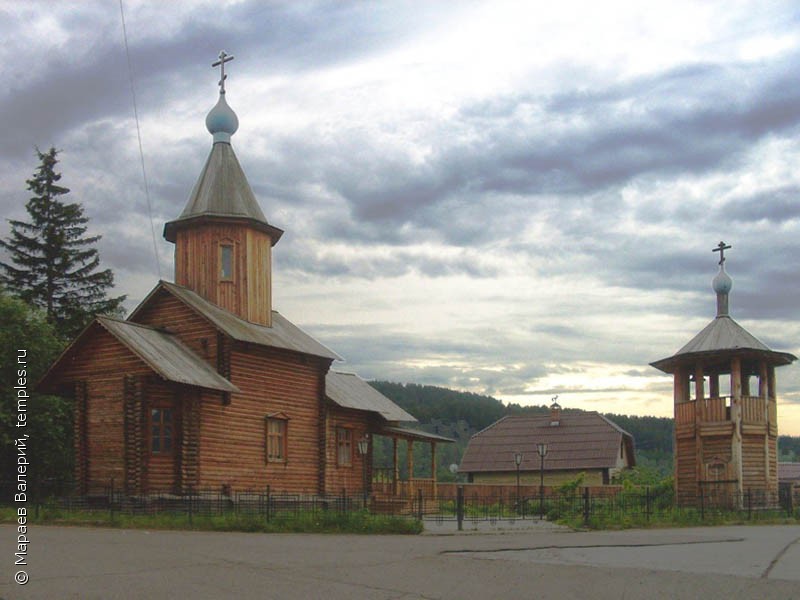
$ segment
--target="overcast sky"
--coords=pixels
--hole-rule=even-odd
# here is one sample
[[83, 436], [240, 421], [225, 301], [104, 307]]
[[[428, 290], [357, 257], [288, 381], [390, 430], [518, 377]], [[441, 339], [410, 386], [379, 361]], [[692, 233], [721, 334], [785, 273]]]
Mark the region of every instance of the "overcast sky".
[[[270, 223], [287, 231], [274, 250], [274, 307], [347, 359], [337, 367], [375, 378], [467, 389], [522, 403], [546, 404], [555, 393], [563, 406], [631, 414], [672, 415], [671, 379], [647, 364], [674, 353], [716, 315], [710, 283], [718, 267], [712, 249], [721, 239], [732, 245], [726, 266], [733, 279], [731, 315], [773, 349], [800, 354], [800, 168], [800, 10], [795, 2], [498, 2], [156, 2], [123, 1], [162, 278], [172, 280], [172, 245], [162, 239], [163, 223], [179, 215], [212, 147], [204, 116], [217, 100], [218, 71], [209, 66], [222, 48], [236, 57], [228, 66], [227, 99], [241, 122], [232, 144]], [[34, 148], [58, 147], [67, 199], [83, 203], [94, 233], [102, 234], [101, 255], [132, 308], [159, 280], [140, 160], [118, 0], [63, 2], [0, 2], [2, 86], [0, 93], [0, 207], [7, 218], [25, 218], [26, 181], [37, 165]], [[800, 435], [800, 368], [795, 365], [778, 370], [781, 433]]]

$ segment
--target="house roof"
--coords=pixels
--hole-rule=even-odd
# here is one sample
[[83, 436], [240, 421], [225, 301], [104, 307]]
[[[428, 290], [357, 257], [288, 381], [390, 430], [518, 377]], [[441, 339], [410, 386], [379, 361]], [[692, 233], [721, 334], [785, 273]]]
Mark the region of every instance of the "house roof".
[[206, 163], [183, 211], [178, 218], [165, 224], [164, 237], [171, 242], [175, 242], [177, 229], [200, 219], [235, 219], [244, 221], [257, 228], [266, 231], [270, 236], [273, 246], [281, 236], [283, 231], [269, 224], [261, 209], [230, 143], [214, 143]]
[[699, 355], [728, 354], [744, 351], [752, 351], [766, 358], [771, 364], [780, 365], [789, 364], [797, 359], [792, 354], [772, 351], [764, 344], [740, 325], [732, 317], [725, 315], [719, 315], [712, 321], [674, 355], [651, 363], [651, 365], [665, 372], [672, 372], [675, 366]]
[[134, 320], [136, 316], [159, 290], [165, 290], [197, 312], [225, 334], [238, 341], [285, 349], [333, 360], [342, 360], [340, 356], [290, 322], [276, 311], [272, 311], [272, 328], [247, 321], [201, 297], [193, 291], [173, 283], [161, 281], [127, 319]]
[[596, 412], [562, 412], [557, 426], [551, 425], [551, 416], [507, 416], [472, 436], [462, 459], [458, 472], [491, 472], [516, 471], [514, 456], [517, 451], [523, 453], [520, 471], [540, 471], [540, 458], [537, 451], [537, 443], [547, 443], [548, 451], [544, 461], [544, 471], [572, 470], [615, 467], [620, 453], [620, 443], [626, 444], [631, 465], [635, 464], [633, 437], [608, 419]]
[[329, 399], [339, 406], [346, 408], [376, 412], [386, 420], [391, 422], [404, 421], [414, 422], [418, 420], [371, 386], [356, 374], [333, 371], [329, 371], [326, 376], [326, 394]]
[[778, 481], [791, 481], [800, 482], [800, 462], [778, 462]]
[[175, 335], [147, 326], [106, 317], [98, 316], [69, 346], [43, 377], [39, 385], [45, 391], [49, 389], [49, 376], [60, 365], [79, 343], [94, 328], [99, 326], [103, 328], [165, 380], [208, 389], [229, 392], [239, 392], [238, 388], [218, 373], [207, 363], [179, 340]]

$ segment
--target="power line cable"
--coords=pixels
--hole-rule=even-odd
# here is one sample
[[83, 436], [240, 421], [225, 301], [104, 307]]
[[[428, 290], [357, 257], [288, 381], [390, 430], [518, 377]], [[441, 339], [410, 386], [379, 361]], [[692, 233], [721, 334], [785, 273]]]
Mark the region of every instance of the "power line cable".
[[144, 158], [141, 133], [139, 121], [132, 66], [127, 35], [123, 5], [123, 0], [119, 0], [121, 18], [128, 70], [134, 115], [135, 119], [138, 143], [142, 174], [143, 179], [148, 213], [151, 229], [153, 247], [159, 281], [162, 277], [161, 274], [160, 263], [157, 246], [155, 228], [152, 213], [152, 209]]

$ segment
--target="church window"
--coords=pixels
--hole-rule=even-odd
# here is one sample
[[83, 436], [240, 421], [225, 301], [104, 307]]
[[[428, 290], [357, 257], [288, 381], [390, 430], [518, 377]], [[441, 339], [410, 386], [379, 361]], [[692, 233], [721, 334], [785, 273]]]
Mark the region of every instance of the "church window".
[[267, 462], [285, 462], [287, 453], [287, 420], [282, 418], [274, 418], [268, 417], [266, 421], [267, 437]]
[[151, 452], [155, 454], [167, 454], [172, 452], [173, 440], [173, 431], [172, 410], [169, 408], [151, 408]]
[[351, 466], [352, 462], [352, 431], [349, 429], [339, 427], [336, 431], [337, 447], [337, 464], [340, 466]]
[[233, 246], [229, 244], [222, 244], [220, 247], [220, 280], [233, 280]]

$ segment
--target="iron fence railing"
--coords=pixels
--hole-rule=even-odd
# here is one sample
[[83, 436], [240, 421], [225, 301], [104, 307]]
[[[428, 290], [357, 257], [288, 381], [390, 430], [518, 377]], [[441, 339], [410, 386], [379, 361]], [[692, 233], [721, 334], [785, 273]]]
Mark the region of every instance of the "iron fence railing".
[[[512, 520], [565, 520], [590, 526], [618, 522], [646, 523], [652, 520], [698, 522], [710, 522], [731, 517], [750, 520], [781, 517], [800, 518], [797, 500], [791, 488], [783, 488], [777, 494], [759, 490], [746, 490], [740, 493], [711, 492], [700, 488], [698, 493], [676, 497], [671, 489], [630, 488], [613, 495], [593, 493], [590, 488], [580, 488], [566, 492], [516, 497], [483, 496], [466, 491], [462, 485], [455, 488], [456, 494], [433, 496], [429, 490], [417, 489], [415, 494], [407, 498], [379, 495], [349, 495], [345, 489], [334, 495], [295, 494], [267, 489], [224, 493], [218, 489], [190, 489], [182, 493], [153, 493], [145, 495], [126, 494], [110, 482], [108, 486], [87, 495], [55, 493], [47, 493], [46, 486], [40, 485], [28, 497], [28, 506], [38, 514], [39, 509], [96, 512], [106, 511], [111, 514], [150, 515], [166, 513], [194, 516], [247, 515], [265, 519], [300, 517], [325, 512], [348, 513], [358, 511], [423, 520], [456, 521], [461, 529], [464, 522]], [[0, 500], [12, 505], [13, 496], [9, 495]]]

